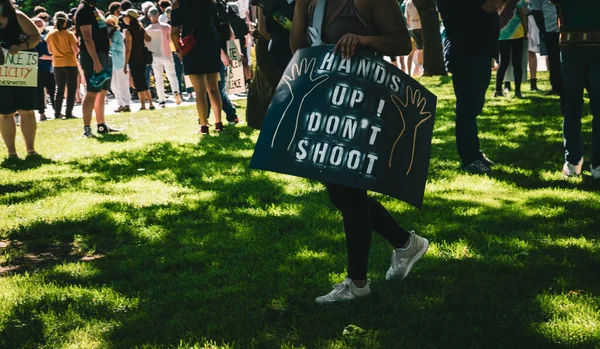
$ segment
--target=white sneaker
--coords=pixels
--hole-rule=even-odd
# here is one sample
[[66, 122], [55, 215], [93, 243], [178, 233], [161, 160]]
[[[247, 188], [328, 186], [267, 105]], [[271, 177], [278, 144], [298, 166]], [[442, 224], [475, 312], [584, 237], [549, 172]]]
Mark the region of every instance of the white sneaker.
[[415, 263], [424, 255], [428, 248], [429, 244], [428, 240], [417, 235], [411, 230], [410, 242], [408, 247], [404, 249], [398, 248], [394, 250], [391, 260], [391, 264], [386, 274], [386, 280], [398, 279], [401, 280], [406, 277]]
[[578, 176], [581, 174], [582, 170], [582, 166], [584, 161], [583, 156], [577, 165], [573, 165], [566, 161], [563, 167], [563, 175], [567, 177]]
[[595, 169], [592, 164], [590, 167], [593, 179], [600, 179], [600, 166], [597, 166]]
[[370, 288], [370, 281], [362, 288], [357, 287], [354, 283], [351, 278], [346, 278], [343, 283], [334, 285], [333, 290], [329, 293], [323, 296], [317, 297], [315, 301], [320, 305], [337, 303], [338, 302], [348, 301], [368, 296], [371, 293]]

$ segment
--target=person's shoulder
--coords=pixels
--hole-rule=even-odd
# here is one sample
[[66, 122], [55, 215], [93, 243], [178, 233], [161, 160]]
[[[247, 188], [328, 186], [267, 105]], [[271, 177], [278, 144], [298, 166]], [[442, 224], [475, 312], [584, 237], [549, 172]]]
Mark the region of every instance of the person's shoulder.
[[180, 6], [180, 0], [173, 0], [171, 4], [171, 9], [174, 10], [179, 8]]

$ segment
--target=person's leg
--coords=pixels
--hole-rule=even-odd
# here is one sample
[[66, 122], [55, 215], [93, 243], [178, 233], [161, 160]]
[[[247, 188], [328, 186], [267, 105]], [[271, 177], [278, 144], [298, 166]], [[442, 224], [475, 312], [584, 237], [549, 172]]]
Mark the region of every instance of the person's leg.
[[175, 66], [175, 64], [172, 57], [165, 57], [164, 60], [164, 69], [168, 80], [171, 87], [171, 91], [173, 94], [180, 93], [181, 93], [181, 90], [178, 81]]
[[528, 54], [528, 58], [530, 74], [530, 87], [531, 91], [536, 91], [537, 89], [537, 68], [538, 64], [537, 59], [537, 55], [534, 51], [529, 51]]
[[85, 95], [83, 99], [82, 110], [84, 127], [89, 127], [91, 123], [92, 116], [97, 97], [99, 93], [97, 92], [90, 92], [88, 91]]
[[590, 68], [588, 73], [589, 85], [588, 92], [590, 100], [590, 106], [593, 117], [592, 126], [592, 167], [597, 168], [600, 164], [600, 49], [596, 48], [589, 48], [588, 64]]
[[456, 99], [456, 139], [458, 152], [461, 159], [461, 166], [465, 167], [473, 163], [474, 161], [483, 159], [483, 155], [480, 149], [480, 142], [478, 136], [478, 128], [476, 118], [483, 110], [486, 94], [491, 78], [491, 60], [489, 57], [479, 56], [466, 61], [456, 62], [455, 66], [452, 70], [452, 76]]
[[150, 90], [149, 89], [145, 91], [145, 97], [149, 104], [149, 108], [154, 108], [152, 95]]
[[235, 108], [232, 104], [228, 96], [227, 90], [226, 77], [226, 67], [221, 63], [220, 81], [218, 83], [219, 88], [222, 101], [222, 106], [224, 113], [225, 111], [227, 121], [231, 122], [235, 122], [237, 118], [237, 112]]
[[581, 123], [583, 102], [583, 95], [587, 77], [587, 73], [585, 55], [585, 48], [569, 47], [564, 47], [562, 56], [563, 90], [564, 112], [563, 129], [565, 152], [565, 160], [572, 165], [577, 165], [580, 161], [583, 155], [583, 145], [581, 135]]
[[175, 69], [178, 82], [179, 90], [181, 92], [185, 91], [185, 81], [184, 77], [183, 66], [181, 61], [176, 53], [173, 53], [173, 60], [175, 65]]
[[515, 84], [515, 95], [520, 97], [521, 91], [521, 87], [523, 76], [523, 48], [524, 40], [522, 37], [521, 39], [509, 40], [511, 54], [511, 58], [514, 72]]
[[390, 214], [378, 201], [371, 197], [368, 197], [369, 209], [372, 229], [384, 238], [395, 248], [402, 248], [406, 246], [410, 238], [410, 233], [400, 226]]
[[36, 91], [37, 93], [36, 97], [37, 99], [37, 105], [39, 109], [38, 110], [40, 115], [44, 115], [45, 113], [46, 106], [45, 89], [46, 85], [46, 81], [48, 77], [46, 73], [48, 73], [44, 71], [40, 70], [38, 72], [38, 83]]
[[496, 77], [496, 87], [495, 91], [497, 95], [502, 93], [502, 87], [505, 75], [510, 63], [510, 45], [508, 40], [500, 40], [498, 43], [500, 55], [499, 64]]
[[409, 54], [407, 58], [407, 73], [409, 76], [413, 76], [412, 70], [413, 68], [413, 63], [415, 51], [414, 47], [413, 49]]
[[201, 127], [208, 127], [208, 113], [207, 115], [208, 107], [208, 101], [206, 97], [207, 93], [207, 82], [206, 75], [188, 75], [194, 88], [196, 95], [196, 105], [199, 118], [199, 123]]
[[46, 89], [50, 98], [51, 104], [53, 108], [54, 110], [55, 108], [55, 101], [56, 85], [55, 74], [53, 73], [49, 73], [46, 87]]
[[120, 76], [124, 74], [124, 71], [121, 69], [115, 69], [117, 70], [113, 70], [111, 81], [111, 90], [112, 90], [116, 100], [119, 107], [115, 112], [120, 111], [124, 106], [123, 102], [123, 98], [124, 96], [122, 95], [123, 91], [119, 85], [120, 81]]
[[160, 57], [156, 57], [153, 59], [152, 68], [154, 74], [156, 89], [159, 103], [163, 103], [166, 102], [166, 97], [164, 83], [164, 75], [163, 75], [165, 64], [164, 58]]
[[7, 149], [9, 156], [13, 156], [17, 154], [15, 145], [16, 131], [15, 113], [8, 114], [0, 114], [0, 132]]
[[215, 126], [218, 130], [222, 129], [222, 123], [221, 119], [222, 107], [221, 93], [218, 87], [219, 73], [213, 73], [211, 74], [206, 74], [207, 91], [211, 104], [213, 110], [215, 115]]
[[68, 67], [66, 75], [67, 93], [66, 110], [65, 115], [68, 117], [73, 117], [73, 111], [77, 92], [78, 84], [78, 71], [76, 67]]
[[25, 142], [27, 153], [30, 154], [35, 152], [35, 140], [37, 125], [34, 110], [17, 110], [21, 118], [21, 128]]
[[69, 68], [65, 67], [56, 67], [55, 70], [55, 75], [57, 87], [56, 92], [54, 109], [54, 115], [57, 119], [61, 117], [62, 106], [65, 93], [65, 87], [67, 83], [68, 73]]
[[361, 287], [365, 285], [367, 278], [368, 259], [371, 241], [372, 231], [370, 211], [370, 206], [366, 190], [359, 189], [333, 184], [326, 183], [326, 187], [331, 201], [334, 206], [342, 212], [348, 257], [348, 277], [354, 281], [357, 286]]
[[108, 91], [107, 90], [103, 90], [97, 94], [96, 97], [95, 102], [94, 109], [96, 116], [96, 120], [97, 124], [104, 124], [105, 122], [105, 110], [106, 96]]

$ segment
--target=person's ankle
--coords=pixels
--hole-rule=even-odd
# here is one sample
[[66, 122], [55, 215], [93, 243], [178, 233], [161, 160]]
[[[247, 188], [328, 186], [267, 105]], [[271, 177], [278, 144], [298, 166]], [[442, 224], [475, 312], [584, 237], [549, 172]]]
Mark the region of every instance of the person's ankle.
[[359, 288], [364, 288], [367, 284], [367, 280], [365, 279], [363, 280], [353, 280], [354, 285]]

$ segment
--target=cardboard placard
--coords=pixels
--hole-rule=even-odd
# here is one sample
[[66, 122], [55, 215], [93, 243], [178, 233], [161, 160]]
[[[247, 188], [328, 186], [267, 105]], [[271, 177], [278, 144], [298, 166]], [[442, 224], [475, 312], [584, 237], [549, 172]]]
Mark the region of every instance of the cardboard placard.
[[242, 58], [239, 40], [231, 40], [227, 42], [227, 53], [229, 57], [232, 61], [231, 65], [227, 69], [227, 84], [228, 94], [233, 94], [242, 93], [246, 92], [244, 71], [242, 62]]
[[5, 63], [0, 66], [0, 86], [36, 87], [38, 82], [38, 52], [21, 51], [14, 55], [9, 54], [8, 50], [2, 49], [5, 56]]
[[254, 168], [277, 172], [384, 193], [397, 198], [417, 207], [421, 207], [428, 173], [437, 97], [417, 82], [379, 56], [373, 53], [359, 50], [352, 59], [348, 60], [333, 52], [334, 45], [327, 45], [299, 50], [289, 64], [277, 88], [261, 131], [250, 166]]

